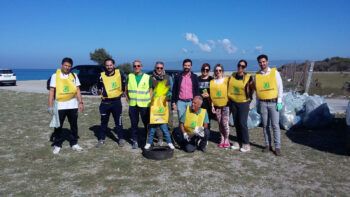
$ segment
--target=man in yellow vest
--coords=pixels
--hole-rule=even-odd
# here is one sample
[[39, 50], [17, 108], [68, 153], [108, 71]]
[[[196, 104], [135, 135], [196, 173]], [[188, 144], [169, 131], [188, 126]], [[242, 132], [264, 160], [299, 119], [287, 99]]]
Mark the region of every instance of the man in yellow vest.
[[126, 92], [129, 105], [129, 115], [131, 123], [131, 128], [132, 148], [137, 150], [138, 146], [138, 128], [139, 116], [141, 116], [142, 121], [144, 125], [145, 131], [142, 136], [142, 143], [145, 143], [147, 133], [147, 129], [149, 122], [149, 109], [151, 100], [152, 92], [152, 80], [148, 74], [142, 72], [142, 64], [140, 60], [135, 60], [133, 63], [133, 73], [128, 74]]
[[[57, 69], [56, 73], [51, 76], [50, 85], [48, 104], [48, 110], [50, 114], [53, 114], [55, 109], [53, 108], [54, 102], [58, 112], [60, 126], [54, 129], [53, 137], [53, 154], [57, 154], [60, 152], [63, 142], [67, 137], [73, 150], [78, 151], [84, 150], [78, 145], [78, 128], [77, 124], [78, 112], [82, 112], [84, 108], [82, 98], [79, 87], [80, 86], [80, 82], [78, 78], [75, 74], [70, 72], [73, 63], [73, 59], [67, 57], [62, 60], [61, 69]], [[68, 136], [65, 136], [62, 131], [62, 127], [66, 116], [69, 122], [71, 131]]]
[[100, 81], [98, 85], [99, 92], [102, 100], [99, 109], [101, 116], [101, 125], [100, 129], [97, 133], [98, 142], [96, 148], [102, 146], [105, 142], [106, 135], [110, 114], [112, 114], [115, 124], [115, 132], [118, 137], [119, 146], [124, 146], [125, 142], [123, 133], [122, 118], [121, 119], [122, 110], [121, 97], [125, 88], [125, 80], [124, 76], [120, 71], [120, 70], [115, 68], [115, 59], [109, 58], [104, 61], [105, 71], [101, 73]]
[[208, 127], [209, 121], [207, 110], [201, 107], [203, 100], [201, 96], [195, 96], [190, 107], [189, 105], [180, 120], [180, 125], [179, 130], [174, 130], [174, 138], [177, 143], [187, 152], [193, 152], [197, 149], [202, 150], [200, 151], [206, 152], [206, 148], [207, 144], [210, 134]]
[[263, 128], [264, 137], [265, 141], [265, 147], [262, 152], [267, 152], [272, 151], [271, 144], [271, 139], [270, 126], [272, 126], [274, 137], [275, 150], [274, 152], [276, 156], [281, 156], [281, 142], [280, 137], [279, 116], [279, 112], [282, 108], [282, 102], [283, 86], [281, 77], [279, 73], [276, 68], [269, 68], [268, 63], [268, 59], [267, 55], [258, 55], [257, 60], [261, 69], [256, 74], [255, 86], [256, 90], [257, 98], [260, 104], [260, 112], [262, 116]]

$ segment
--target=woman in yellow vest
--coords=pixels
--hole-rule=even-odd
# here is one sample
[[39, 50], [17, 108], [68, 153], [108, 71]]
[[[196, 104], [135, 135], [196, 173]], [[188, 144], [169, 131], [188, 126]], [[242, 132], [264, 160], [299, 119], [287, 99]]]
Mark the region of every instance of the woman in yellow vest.
[[215, 115], [219, 125], [219, 130], [221, 134], [221, 140], [219, 144], [218, 145], [219, 148], [228, 148], [230, 147], [229, 138], [229, 115], [228, 98], [227, 94], [228, 78], [224, 76], [224, 69], [222, 65], [221, 64], [217, 64], [214, 68], [214, 79], [210, 81], [210, 98], [212, 102], [212, 111]]
[[249, 136], [247, 122], [248, 117], [250, 108], [249, 108], [252, 96], [253, 90], [253, 79], [251, 75], [246, 73], [245, 70], [247, 66], [247, 61], [243, 60], [240, 60], [237, 65], [237, 72], [232, 74], [229, 80], [228, 91], [228, 95], [230, 102], [230, 109], [233, 115], [234, 119], [234, 124], [236, 129], [237, 137], [237, 142], [234, 142], [230, 149], [239, 150], [242, 152], [250, 152]]

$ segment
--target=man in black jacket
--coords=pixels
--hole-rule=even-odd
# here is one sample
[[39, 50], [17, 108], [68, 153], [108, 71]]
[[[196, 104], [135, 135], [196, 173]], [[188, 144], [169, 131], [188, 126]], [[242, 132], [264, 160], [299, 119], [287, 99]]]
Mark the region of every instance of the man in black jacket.
[[189, 59], [185, 59], [183, 62], [183, 70], [180, 74], [175, 77], [174, 83], [172, 91], [172, 108], [178, 112], [178, 117], [179, 121], [180, 119], [185, 112], [187, 107], [187, 106], [191, 105], [192, 101], [192, 99], [196, 96], [200, 95], [199, 92], [198, 76], [192, 72], [191, 73], [192, 61]]

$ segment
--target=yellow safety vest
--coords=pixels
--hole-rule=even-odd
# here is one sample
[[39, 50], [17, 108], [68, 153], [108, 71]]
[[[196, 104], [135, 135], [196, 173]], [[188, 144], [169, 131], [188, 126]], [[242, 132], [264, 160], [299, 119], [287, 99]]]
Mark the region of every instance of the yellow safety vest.
[[239, 103], [241, 103], [249, 101], [250, 99], [251, 98], [247, 97], [245, 90], [245, 87], [249, 80], [251, 76], [250, 74], [245, 74], [243, 78], [243, 80], [238, 80], [235, 78], [235, 74], [234, 74], [230, 77], [229, 81], [228, 90], [228, 97], [233, 101]]
[[276, 78], [276, 72], [277, 72], [276, 68], [272, 68], [269, 74], [265, 75], [263, 75], [259, 72], [256, 73], [256, 89], [257, 97], [264, 100], [267, 99], [276, 99], [278, 96], [278, 90]]
[[214, 79], [210, 81], [210, 97], [214, 106], [221, 107], [226, 106], [228, 102], [227, 87], [228, 78], [224, 77], [224, 82], [220, 84], [215, 83]]
[[70, 100], [75, 97], [76, 97], [77, 89], [75, 82], [76, 79], [75, 78], [73, 73], [69, 73], [68, 78], [66, 79], [61, 78], [61, 69], [57, 69], [56, 74], [56, 100], [60, 102], [62, 102]]
[[106, 92], [108, 96], [103, 98], [114, 98], [119, 97], [122, 93], [122, 84], [120, 72], [118, 69], [115, 69], [115, 74], [112, 76], [107, 76], [105, 72], [101, 72], [101, 75], [102, 79], [105, 89]]
[[143, 75], [138, 85], [137, 84], [136, 78], [134, 73], [130, 73], [128, 76], [128, 92], [129, 102], [129, 106], [136, 106], [136, 105], [140, 107], [149, 107], [151, 101], [149, 89], [150, 89], [149, 84], [150, 76], [147, 74], [143, 74]]
[[192, 134], [196, 126], [201, 127], [203, 126], [204, 121], [206, 113], [206, 109], [201, 108], [201, 112], [197, 115], [196, 113], [192, 112], [189, 106], [187, 106], [186, 113], [185, 117], [186, 117], [184, 124], [184, 128], [187, 133]]

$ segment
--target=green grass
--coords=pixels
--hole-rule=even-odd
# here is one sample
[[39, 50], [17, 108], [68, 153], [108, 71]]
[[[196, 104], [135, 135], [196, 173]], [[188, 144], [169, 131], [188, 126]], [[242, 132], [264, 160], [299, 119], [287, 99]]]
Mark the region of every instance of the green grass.
[[[84, 148], [84, 152], [78, 153], [71, 150], [67, 142], [64, 143], [62, 151], [59, 155], [53, 155], [48, 139], [52, 131], [48, 126], [51, 117], [46, 113], [47, 105], [47, 94], [22, 93], [0, 90], [0, 104], [1, 108], [0, 119], [0, 166], [1, 170], [0, 179], [0, 196], [112, 196], [123, 196], [127, 195], [146, 196], [177, 196], [181, 195], [198, 196], [226, 196], [233, 195], [250, 196], [254, 195], [275, 196], [298, 196], [302, 195], [313, 196], [318, 195], [347, 196], [350, 191], [350, 175], [349, 156], [345, 155], [344, 127], [340, 126], [327, 128], [316, 131], [308, 131], [298, 130], [288, 135], [282, 130], [282, 157], [277, 157], [270, 153], [266, 154], [261, 153], [261, 146], [263, 141], [262, 128], [257, 128], [250, 131], [252, 151], [246, 154], [229, 150], [222, 150], [217, 148], [215, 143], [209, 142], [207, 153], [198, 152], [188, 154], [180, 150], [176, 150], [172, 159], [163, 161], [154, 161], [143, 158], [140, 151], [132, 150], [129, 144], [122, 148], [118, 147], [113, 141], [108, 139], [106, 145], [99, 149], [95, 148], [96, 139], [90, 127], [99, 124], [100, 119], [98, 110], [99, 98], [83, 98], [87, 109], [79, 115], [79, 144]], [[125, 130], [130, 127], [129, 119], [125, 107], [123, 116]], [[217, 125], [213, 122], [213, 132], [217, 132]], [[235, 136], [234, 128], [231, 128], [231, 136]], [[109, 127], [113, 127], [112, 120]], [[68, 127], [66, 122], [63, 127]]]

